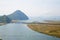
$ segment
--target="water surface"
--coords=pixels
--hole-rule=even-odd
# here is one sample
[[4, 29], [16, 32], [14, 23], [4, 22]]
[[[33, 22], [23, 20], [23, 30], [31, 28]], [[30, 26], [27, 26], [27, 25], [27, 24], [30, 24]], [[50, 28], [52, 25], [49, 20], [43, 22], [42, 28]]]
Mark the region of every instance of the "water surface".
[[34, 31], [29, 28], [28, 27], [26, 24], [23, 24], [19, 23], [21, 24], [17, 23], [12, 23], [2, 26], [0, 26], [0, 37], [4, 40], [60, 40], [60, 38], [58, 38], [50, 36], [40, 33]]

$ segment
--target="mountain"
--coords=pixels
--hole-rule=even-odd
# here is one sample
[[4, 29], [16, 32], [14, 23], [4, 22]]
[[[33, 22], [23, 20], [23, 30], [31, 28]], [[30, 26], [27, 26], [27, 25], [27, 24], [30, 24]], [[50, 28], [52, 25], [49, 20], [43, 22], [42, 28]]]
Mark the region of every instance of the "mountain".
[[43, 17], [38, 17], [35, 19], [44, 20], [50, 20], [59, 21], [60, 20], [60, 16], [53, 16], [45, 17], [41, 16]]
[[42, 16], [38, 17], [31, 17], [30, 21], [37, 22], [41, 22], [52, 21], [60, 21], [60, 16], [51, 16], [47, 17]]
[[16, 10], [16, 11], [9, 15], [8, 16], [10, 19], [15, 20], [28, 20], [29, 19], [27, 15], [26, 15], [22, 12], [20, 10]]
[[5, 15], [1, 16], [0, 17], [0, 23], [10, 23], [11, 21], [12, 20]]

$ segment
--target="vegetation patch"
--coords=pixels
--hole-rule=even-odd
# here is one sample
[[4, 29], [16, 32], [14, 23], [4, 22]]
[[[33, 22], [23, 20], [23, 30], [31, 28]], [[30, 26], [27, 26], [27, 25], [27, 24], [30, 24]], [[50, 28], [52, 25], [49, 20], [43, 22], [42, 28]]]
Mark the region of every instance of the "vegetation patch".
[[28, 27], [35, 31], [38, 31], [36, 32], [47, 34], [52, 36], [59, 37], [60, 39], [60, 25], [56, 25], [50, 24], [51, 25], [47, 24], [42, 24], [44, 23], [40, 24], [42, 23], [38, 24], [33, 24], [35, 23], [31, 24], [28, 24]]

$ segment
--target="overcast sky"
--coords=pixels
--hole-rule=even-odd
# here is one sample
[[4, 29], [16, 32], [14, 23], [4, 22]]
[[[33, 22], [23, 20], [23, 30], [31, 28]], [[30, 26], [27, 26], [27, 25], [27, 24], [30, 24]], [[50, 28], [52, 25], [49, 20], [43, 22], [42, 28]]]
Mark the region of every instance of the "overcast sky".
[[12, 13], [16, 10], [20, 10], [26, 14], [27, 15], [31, 17], [35, 17], [44, 16], [54, 16], [52, 15], [56, 16], [60, 16], [60, 0], [0, 0], [0, 15], [2, 15], [6, 14], [7, 15]]

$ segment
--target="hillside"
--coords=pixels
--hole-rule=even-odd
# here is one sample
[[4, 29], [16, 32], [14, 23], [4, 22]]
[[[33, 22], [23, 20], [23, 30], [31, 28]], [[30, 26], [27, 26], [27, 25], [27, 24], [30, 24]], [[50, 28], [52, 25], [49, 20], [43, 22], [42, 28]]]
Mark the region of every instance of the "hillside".
[[16, 11], [9, 15], [8, 16], [10, 19], [15, 20], [28, 20], [29, 19], [28, 16], [27, 16], [22, 12], [20, 10], [16, 10]]

